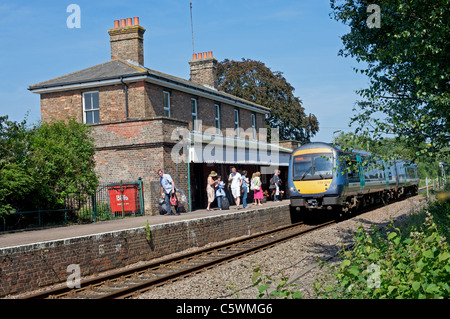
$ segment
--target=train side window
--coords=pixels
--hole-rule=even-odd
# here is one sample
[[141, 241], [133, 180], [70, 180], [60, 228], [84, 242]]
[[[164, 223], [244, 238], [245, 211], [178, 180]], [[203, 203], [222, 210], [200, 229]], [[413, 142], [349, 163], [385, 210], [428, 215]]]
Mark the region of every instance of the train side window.
[[348, 165], [351, 170], [347, 174], [349, 183], [350, 182], [359, 182], [360, 180], [359, 169], [359, 165], [357, 161], [352, 159], [350, 163], [352, 164]]

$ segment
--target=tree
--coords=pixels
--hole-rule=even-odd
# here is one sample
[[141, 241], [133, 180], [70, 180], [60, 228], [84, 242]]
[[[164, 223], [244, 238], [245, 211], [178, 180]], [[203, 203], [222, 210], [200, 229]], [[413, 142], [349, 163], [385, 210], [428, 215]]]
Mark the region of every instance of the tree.
[[[334, 143], [338, 145], [343, 149], [348, 150], [360, 150], [369, 151], [375, 159], [391, 160], [395, 159], [414, 160], [418, 165], [419, 175], [422, 180], [426, 177], [433, 179], [441, 175], [441, 169], [439, 165], [440, 162], [450, 162], [450, 148], [443, 148], [432, 157], [428, 156], [422, 156], [418, 157], [410, 146], [406, 138], [382, 138], [378, 140], [374, 140], [364, 135], [356, 135], [352, 133], [346, 133], [342, 132], [339, 136], [335, 137]], [[422, 143], [421, 148], [426, 148], [425, 143]]]
[[19, 123], [9, 121], [7, 116], [1, 116], [0, 119], [0, 215], [14, 212], [15, 208], [26, 199], [26, 194], [30, 192], [35, 187], [34, 182], [30, 177], [31, 173], [30, 169], [26, 164], [26, 160], [28, 152], [28, 147], [26, 125], [26, 121]]
[[65, 199], [69, 196], [82, 197], [86, 195], [92, 195], [98, 185], [98, 180], [95, 171], [95, 164], [94, 157], [95, 150], [93, 142], [93, 138], [90, 134], [90, 127], [72, 119], [66, 122], [62, 121], [50, 123], [44, 123], [30, 131], [30, 164], [35, 168], [33, 171], [33, 178], [37, 185], [36, 191], [39, 204], [51, 208], [64, 204]]
[[279, 128], [280, 140], [294, 139], [304, 142], [309, 142], [310, 138], [318, 132], [318, 119], [313, 115], [306, 115], [300, 99], [294, 96], [294, 88], [286, 81], [281, 72], [277, 71], [273, 72], [262, 62], [249, 59], [242, 59], [242, 61], [235, 61], [226, 59], [218, 63], [217, 74], [218, 72], [218, 88], [222, 91], [270, 108], [271, 113], [266, 122], [267, 128]]
[[93, 157], [95, 151], [89, 127], [74, 120], [66, 122], [45, 123], [28, 129], [25, 121], [18, 123], [9, 121], [7, 116], [2, 116], [0, 120], [0, 214], [8, 214], [20, 210], [52, 209], [61, 207], [68, 196], [81, 197], [94, 192], [98, 183], [97, 177], [94, 170], [95, 164]]
[[450, 48], [449, 0], [418, 1], [400, 0], [386, 0], [379, 3], [380, 14], [380, 27], [369, 27], [367, 20], [372, 11], [367, 12], [369, 2], [364, 0], [331, 0], [332, 18], [349, 26], [351, 31], [342, 37], [344, 48], [338, 53], [345, 57], [351, 56], [364, 65], [354, 69], [367, 75], [370, 79], [368, 88], [356, 92], [364, 99], [357, 103], [359, 110], [350, 121], [359, 125], [355, 132], [377, 139], [386, 134], [392, 134], [398, 137], [403, 137], [416, 156], [426, 153], [433, 155], [441, 149], [449, 146], [450, 140], [449, 124], [450, 114], [449, 74]]

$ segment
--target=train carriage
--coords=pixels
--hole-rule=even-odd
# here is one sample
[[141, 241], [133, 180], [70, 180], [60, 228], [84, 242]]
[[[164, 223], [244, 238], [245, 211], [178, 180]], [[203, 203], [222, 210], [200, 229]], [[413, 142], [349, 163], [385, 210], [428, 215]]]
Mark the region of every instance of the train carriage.
[[306, 144], [292, 152], [289, 165], [288, 180], [291, 207], [299, 210], [303, 208], [308, 210], [329, 209], [338, 208], [347, 211], [382, 201], [385, 202], [403, 196], [409, 193], [417, 193], [419, 180], [416, 164], [412, 164], [404, 160], [397, 160], [387, 163], [381, 160], [375, 160], [369, 152], [357, 151], [346, 152], [335, 146], [325, 143], [315, 142]]

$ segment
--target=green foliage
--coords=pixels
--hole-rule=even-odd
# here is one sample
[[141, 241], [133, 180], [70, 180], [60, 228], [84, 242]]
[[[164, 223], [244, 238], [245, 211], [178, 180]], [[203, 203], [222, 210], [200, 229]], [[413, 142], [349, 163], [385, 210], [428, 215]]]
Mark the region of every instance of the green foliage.
[[22, 123], [10, 122], [7, 116], [2, 116], [0, 120], [0, 215], [13, 213], [18, 210], [52, 209], [63, 207], [66, 196], [81, 197], [87, 194], [92, 194], [97, 186], [98, 182], [94, 169], [95, 165], [93, 157], [95, 151], [89, 127], [74, 120], [38, 125], [28, 129], [25, 119]]
[[302, 299], [302, 295], [300, 291], [299, 292], [292, 289], [298, 285], [294, 284], [287, 285], [288, 279], [290, 279], [286, 277], [282, 277], [276, 286], [276, 288], [269, 293], [269, 289], [275, 281], [275, 280], [268, 275], [263, 275], [260, 271], [260, 267], [254, 268], [252, 279], [252, 286], [257, 287], [259, 294], [258, 292], [257, 298], [260, 299], [265, 297], [269, 298], [294, 299]]
[[357, 114], [352, 117], [351, 123], [357, 123], [356, 133], [361, 133], [376, 140], [387, 133], [406, 138], [407, 145], [419, 155], [433, 155], [442, 148], [449, 146], [450, 136], [449, 128], [450, 110], [449, 71], [450, 51], [448, 37], [444, 36], [450, 34], [449, 13], [450, 4], [448, 0], [425, 1], [389, 0], [380, 2], [381, 28], [369, 28], [366, 23], [368, 16], [367, 7], [370, 2], [363, 0], [331, 0], [332, 18], [349, 26], [351, 31], [342, 37], [344, 48], [338, 53], [345, 57], [351, 56], [361, 63], [355, 71], [368, 75], [370, 87], [356, 92], [364, 99], [358, 102], [359, 109]]
[[147, 219], [145, 226], [146, 237], [147, 241], [150, 241], [151, 239], [151, 228], [149, 224], [149, 222]]
[[404, 138], [399, 137], [395, 138], [383, 138], [376, 140], [363, 135], [359, 135], [351, 133], [342, 133], [339, 136], [335, 137], [334, 142], [342, 148], [347, 150], [356, 149], [368, 151], [380, 159], [383, 159], [388, 161], [394, 159], [402, 159], [415, 161], [418, 165], [419, 176], [423, 179], [426, 177], [433, 179], [441, 175], [441, 170], [438, 163], [442, 162], [450, 162], [450, 148], [443, 148], [432, 157], [425, 153], [416, 154], [416, 150], [420, 147], [424, 150], [428, 147], [423, 143], [413, 148], [410, 147], [408, 141]]
[[[343, 250], [340, 254], [341, 262], [339, 266], [332, 266], [326, 262], [321, 265], [325, 272], [315, 280], [314, 287], [318, 296], [322, 298], [373, 298], [377, 299], [394, 298], [410, 298], [414, 299], [433, 298], [450, 298], [450, 256], [448, 242], [448, 228], [450, 224], [450, 203], [432, 203], [428, 209], [410, 220], [409, 224], [401, 228], [395, 227], [391, 224], [386, 233], [378, 229], [373, 228], [372, 232], [366, 232], [361, 225], [355, 235], [353, 248], [347, 251]], [[439, 220], [439, 227], [435, 220]]]
[[218, 63], [217, 74], [218, 72], [218, 86], [219, 90], [226, 92], [264, 106], [270, 108], [271, 112], [266, 124], [270, 128], [279, 128], [279, 134], [280, 140], [294, 139], [307, 143], [318, 131], [318, 121], [315, 115], [306, 115], [300, 99], [294, 96], [294, 88], [286, 81], [281, 72], [276, 71], [272, 71], [262, 62], [249, 59], [242, 59], [242, 61], [236, 61], [226, 59]]
[[67, 122], [60, 121], [49, 124], [43, 124], [32, 131], [30, 135], [30, 148], [31, 154], [30, 159], [35, 168], [33, 176], [38, 185], [37, 191], [39, 195], [40, 202], [47, 206], [62, 205], [67, 196], [77, 196], [92, 195], [98, 184], [98, 181], [94, 170], [95, 164], [93, 157], [95, 151], [89, 127], [72, 119]]
[[[114, 216], [111, 210], [109, 203], [97, 203], [96, 206], [95, 215], [95, 219], [98, 221], [109, 220], [114, 218]], [[81, 222], [92, 222], [94, 215], [93, 207], [83, 206], [77, 214], [78, 220]]]

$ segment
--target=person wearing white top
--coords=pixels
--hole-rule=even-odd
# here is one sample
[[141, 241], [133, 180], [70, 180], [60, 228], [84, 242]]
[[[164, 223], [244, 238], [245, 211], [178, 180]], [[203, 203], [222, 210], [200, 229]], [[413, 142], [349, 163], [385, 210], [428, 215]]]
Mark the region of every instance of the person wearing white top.
[[242, 183], [241, 174], [237, 172], [235, 167], [231, 167], [232, 172], [229, 176], [228, 182], [229, 180], [231, 183], [231, 191], [237, 207], [239, 210], [240, 200], [240, 190]]

